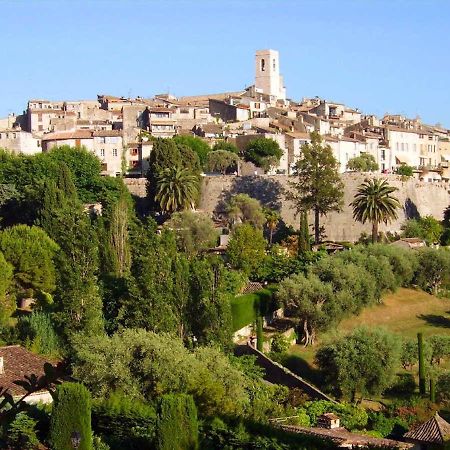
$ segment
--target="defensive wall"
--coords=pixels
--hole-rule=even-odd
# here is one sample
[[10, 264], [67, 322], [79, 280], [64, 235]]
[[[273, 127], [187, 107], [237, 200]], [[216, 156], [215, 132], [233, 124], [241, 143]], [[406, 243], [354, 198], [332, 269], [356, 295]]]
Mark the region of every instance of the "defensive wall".
[[[246, 193], [259, 200], [265, 206], [278, 210], [285, 224], [298, 228], [299, 219], [296, 215], [295, 206], [289, 201], [285, 200], [285, 193], [289, 188], [289, 177], [284, 175], [231, 176], [208, 176], [203, 178], [201, 201], [198, 208], [209, 214], [223, 212], [225, 203], [234, 195], [241, 193]], [[410, 178], [406, 180], [396, 175], [377, 175], [378, 177], [388, 179], [389, 184], [399, 189], [395, 194], [402, 205], [402, 209], [398, 211], [398, 219], [387, 225], [381, 224], [378, 230], [385, 231], [400, 232], [402, 224], [409, 218], [430, 215], [442, 221], [444, 211], [450, 204], [450, 185], [446, 183], [426, 183]], [[321, 218], [321, 223], [325, 228], [326, 239], [338, 241], [357, 241], [363, 231], [370, 235], [371, 231], [371, 225], [367, 223], [363, 225], [353, 220], [352, 208], [348, 205], [353, 199], [358, 187], [365, 179], [374, 175], [358, 173], [348, 173], [341, 175], [345, 186], [343, 211], [339, 213], [333, 212]], [[309, 218], [309, 224], [313, 223], [312, 214]]]
[[[199, 209], [209, 214], [225, 212], [224, 205], [232, 196], [241, 193], [246, 193], [259, 200], [265, 206], [278, 210], [281, 214], [282, 220], [287, 226], [291, 225], [297, 228], [299, 220], [295, 213], [294, 205], [285, 199], [285, 193], [289, 188], [289, 177], [284, 175], [274, 175], [240, 176], [229, 175], [225, 176], [203, 176], [201, 199]], [[412, 178], [404, 179], [396, 175], [376, 175], [388, 179], [389, 184], [398, 188], [396, 194], [403, 208], [398, 211], [398, 219], [387, 225], [380, 224], [380, 231], [400, 232], [402, 224], [409, 218], [430, 215], [442, 221], [444, 211], [450, 204], [450, 185], [446, 183], [431, 183], [421, 182]], [[353, 199], [358, 187], [365, 179], [374, 175], [358, 173], [346, 173], [342, 175], [345, 186], [343, 211], [339, 213], [333, 212], [321, 218], [321, 223], [324, 227], [327, 239], [338, 241], [357, 241], [363, 231], [370, 236], [371, 230], [371, 225], [367, 223], [363, 225], [353, 220], [350, 203]], [[142, 198], [146, 196], [146, 178], [126, 178], [125, 182], [133, 195]], [[309, 216], [309, 223], [313, 224], [313, 217]]]

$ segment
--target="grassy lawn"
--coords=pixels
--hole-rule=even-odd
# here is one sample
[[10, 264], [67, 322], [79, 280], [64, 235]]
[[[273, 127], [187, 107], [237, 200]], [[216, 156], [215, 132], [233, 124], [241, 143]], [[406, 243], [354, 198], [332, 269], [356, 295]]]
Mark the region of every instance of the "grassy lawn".
[[[415, 338], [418, 332], [422, 332], [425, 337], [435, 334], [445, 334], [450, 335], [450, 299], [440, 299], [422, 291], [402, 288], [395, 293], [384, 296], [382, 305], [377, 305], [367, 308], [358, 316], [348, 318], [341, 322], [338, 329], [319, 335], [319, 342], [313, 347], [305, 348], [299, 344], [290, 348], [290, 356], [286, 362], [287, 366], [292, 370], [310, 381], [320, 385], [320, 375], [313, 364], [315, 352], [320, 343], [330, 341], [338, 333], [350, 333], [356, 326], [365, 325], [369, 327], [378, 326], [384, 327], [388, 330], [408, 338]], [[445, 364], [450, 367], [450, 361]]]

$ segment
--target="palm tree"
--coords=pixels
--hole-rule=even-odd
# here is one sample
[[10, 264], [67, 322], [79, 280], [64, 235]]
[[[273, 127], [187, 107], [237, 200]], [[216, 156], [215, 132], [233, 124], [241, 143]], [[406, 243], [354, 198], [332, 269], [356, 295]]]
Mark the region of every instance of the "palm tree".
[[269, 244], [272, 245], [273, 234], [276, 229], [281, 218], [279, 213], [276, 211], [265, 207], [264, 212], [266, 223], [266, 225], [269, 231]]
[[198, 195], [199, 189], [199, 179], [186, 168], [183, 169], [175, 166], [163, 170], [156, 176], [156, 191], [155, 200], [159, 202], [161, 210], [170, 213], [188, 208], [192, 208]]
[[372, 242], [375, 243], [378, 239], [378, 226], [382, 221], [386, 224], [392, 220], [397, 218], [397, 214], [396, 209], [400, 207], [399, 199], [390, 195], [398, 189], [389, 185], [386, 179], [382, 180], [378, 179], [371, 180], [366, 180], [359, 186], [353, 202], [348, 205], [353, 207], [353, 218], [363, 224], [367, 221], [372, 222]]

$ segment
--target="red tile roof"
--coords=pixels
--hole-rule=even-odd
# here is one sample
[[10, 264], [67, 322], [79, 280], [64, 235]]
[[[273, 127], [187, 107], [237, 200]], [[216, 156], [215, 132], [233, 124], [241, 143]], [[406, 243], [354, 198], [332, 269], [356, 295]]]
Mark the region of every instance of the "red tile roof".
[[450, 439], [450, 424], [441, 417], [436, 413], [433, 417], [426, 422], [412, 430], [405, 433], [403, 437], [409, 440], [425, 443], [431, 443], [442, 444], [448, 439]]
[[14, 396], [24, 395], [27, 391], [22, 387], [17, 385], [13, 382], [19, 380], [24, 380], [24, 376], [34, 374], [38, 377], [44, 375], [44, 364], [48, 362], [56, 362], [54, 361], [49, 361], [49, 359], [32, 353], [19, 345], [12, 345], [10, 346], [0, 347], [0, 357], [3, 357], [4, 374], [0, 374], [0, 386], [7, 390]]

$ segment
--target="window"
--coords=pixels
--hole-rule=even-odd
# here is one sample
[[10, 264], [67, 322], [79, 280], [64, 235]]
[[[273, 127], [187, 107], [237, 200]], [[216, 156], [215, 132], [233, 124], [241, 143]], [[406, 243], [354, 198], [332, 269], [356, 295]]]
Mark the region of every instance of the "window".
[[260, 67], [262, 72], [266, 71], [265, 70], [265, 60], [263, 59], [261, 59]]
[[105, 156], [105, 150], [104, 149], [100, 149], [100, 156], [103, 157]]
[[38, 113], [38, 121], [41, 122], [42, 120], [42, 113]]
[[117, 149], [113, 149], [112, 152], [113, 157], [117, 157], [118, 156], [118, 152]]
[[130, 155], [134, 156], [138, 155], [138, 149], [136, 148], [131, 148], [130, 151]]
[[399, 151], [399, 144], [397, 141], [396, 146], [396, 150]]
[[273, 59], [273, 71], [277, 70], [276, 69], [276, 61], [277, 60]]
[[385, 149], [381, 150], [381, 159], [384, 160], [385, 160], [385, 150], [383, 150]]

